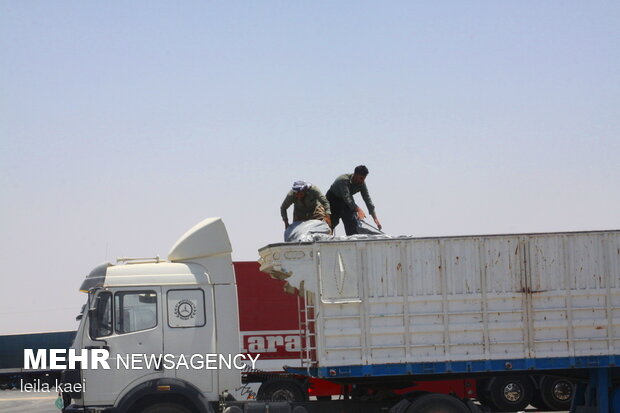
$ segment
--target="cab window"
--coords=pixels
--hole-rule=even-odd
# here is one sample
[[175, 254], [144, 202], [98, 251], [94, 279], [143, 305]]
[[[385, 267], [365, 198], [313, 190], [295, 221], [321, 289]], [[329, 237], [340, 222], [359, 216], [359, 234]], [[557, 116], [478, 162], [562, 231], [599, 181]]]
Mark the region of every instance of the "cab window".
[[157, 324], [157, 294], [153, 291], [132, 291], [128, 292], [117, 292], [115, 295], [115, 330], [117, 334], [124, 334], [154, 328]]

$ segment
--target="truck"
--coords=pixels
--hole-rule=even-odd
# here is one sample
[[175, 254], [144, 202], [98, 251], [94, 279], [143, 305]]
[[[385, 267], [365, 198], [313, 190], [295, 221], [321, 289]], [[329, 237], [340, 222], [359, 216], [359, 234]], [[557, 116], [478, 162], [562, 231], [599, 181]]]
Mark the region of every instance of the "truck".
[[[121, 265], [103, 264], [95, 268], [81, 284], [88, 298], [73, 347], [77, 351], [95, 351], [108, 356], [110, 368], [97, 370], [83, 361], [63, 372], [63, 383], [80, 385], [67, 394], [65, 412], [267, 412], [452, 412], [479, 412], [481, 407], [469, 400], [428, 390], [402, 392], [414, 381], [506, 378], [506, 382], [523, 380], [524, 374], [560, 378], [576, 383], [571, 411], [609, 413], [620, 410], [620, 373], [617, 366], [620, 330], [620, 230], [579, 233], [523, 234], [465, 237], [339, 239], [295, 244], [272, 244], [259, 250], [262, 270], [287, 283], [287, 288], [304, 298], [298, 315], [302, 321], [302, 365], [285, 369], [289, 377], [270, 377], [271, 383], [305, 376], [337, 383], [348, 393], [343, 400], [307, 401], [234, 401], [231, 393], [242, 385], [243, 371], [231, 360], [248, 356], [241, 349], [237, 296], [230, 244], [222, 219], [212, 218], [199, 223], [179, 239], [168, 254], [168, 260], [136, 260]], [[162, 367], [162, 362], [192, 358], [200, 353], [217, 356], [226, 363], [215, 368]], [[128, 368], [129, 355], [147, 356], [135, 369]]]
[[0, 335], [0, 389], [6, 389], [19, 388], [22, 383], [31, 383], [35, 382], [53, 385], [60, 377], [60, 371], [52, 369], [32, 369], [28, 370], [24, 369], [23, 356], [25, 349], [39, 350], [60, 349], [68, 349], [74, 341], [76, 331], [55, 331], [51, 332], [43, 332]]

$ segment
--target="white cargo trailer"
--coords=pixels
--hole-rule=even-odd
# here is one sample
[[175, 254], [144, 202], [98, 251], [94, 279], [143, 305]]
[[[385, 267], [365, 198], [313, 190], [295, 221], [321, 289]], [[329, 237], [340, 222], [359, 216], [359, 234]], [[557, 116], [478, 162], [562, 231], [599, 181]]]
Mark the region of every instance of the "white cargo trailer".
[[[294, 244], [288, 243], [270, 245], [260, 250], [262, 270], [300, 290], [309, 306], [304, 310], [311, 315], [304, 342], [307, 371], [316, 377], [349, 380], [354, 377], [429, 376], [446, 373], [458, 374], [487, 373], [511, 376], [500, 381], [505, 390], [491, 389], [494, 378], [488, 380], [488, 397], [491, 405], [507, 407], [518, 392], [533, 391], [530, 375], [547, 371], [563, 376], [568, 369], [616, 366], [620, 352], [620, 231], [585, 232], [417, 238], [404, 237], [333, 240]], [[558, 405], [563, 396], [568, 398], [566, 382], [558, 381]], [[486, 390], [480, 387], [479, 394], [484, 395]]]
[[321, 366], [369, 366], [387, 364], [504, 360], [531, 366], [527, 360], [589, 356], [606, 356], [620, 354], [620, 231], [427, 238], [403, 238], [333, 241], [296, 244], [276, 244], [260, 249], [261, 269], [308, 293], [316, 315], [316, 330], [321, 332], [316, 343], [316, 365]]

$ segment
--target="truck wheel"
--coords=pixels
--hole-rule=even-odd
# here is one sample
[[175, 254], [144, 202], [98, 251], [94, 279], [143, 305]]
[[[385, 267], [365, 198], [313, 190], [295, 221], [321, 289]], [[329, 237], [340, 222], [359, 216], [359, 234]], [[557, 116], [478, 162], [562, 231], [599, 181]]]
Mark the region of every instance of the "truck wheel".
[[153, 405], [149, 406], [142, 410], [141, 409], [141, 413], [193, 413], [185, 407], [177, 404], [171, 403], [160, 403]]
[[540, 397], [546, 408], [552, 411], [562, 411], [569, 410], [574, 391], [574, 385], [569, 380], [562, 378], [556, 378], [545, 376], [541, 381], [541, 392]]
[[534, 388], [529, 378], [525, 377], [496, 377], [492, 383], [490, 391], [488, 395], [491, 406], [498, 411], [505, 412], [522, 411], [531, 403], [534, 392]]
[[306, 393], [302, 387], [294, 380], [273, 380], [265, 383], [259, 388], [258, 395], [258, 400], [271, 401], [287, 401], [291, 402], [296, 401], [306, 401]]
[[427, 394], [416, 399], [407, 409], [405, 413], [469, 413], [469, 410], [465, 404], [456, 398], [452, 396], [441, 394]]

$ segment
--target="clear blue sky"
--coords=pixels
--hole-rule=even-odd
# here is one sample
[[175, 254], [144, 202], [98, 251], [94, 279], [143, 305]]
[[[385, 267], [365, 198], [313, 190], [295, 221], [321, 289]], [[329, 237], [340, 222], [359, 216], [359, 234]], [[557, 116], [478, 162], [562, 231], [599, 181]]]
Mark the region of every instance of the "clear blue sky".
[[165, 256], [178, 237], [204, 217], [221, 216], [228, 227], [236, 260], [256, 260], [258, 248], [282, 239], [279, 205], [294, 180], [307, 179], [326, 191], [335, 177], [364, 162], [371, 170], [367, 182], [384, 228], [389, 234], [422, 236], [608, 229], [620, 229], [620, 3], [609, 1], [472, 1], [421, 2], [399, 1], [246, 1], [109, 1], [105, 2], [0, 0], [0, 261], [0, 334], [75, 328], [74, 317], [86, 297], [77, 291], [83, 277], [97, 264], [121, 256]]

